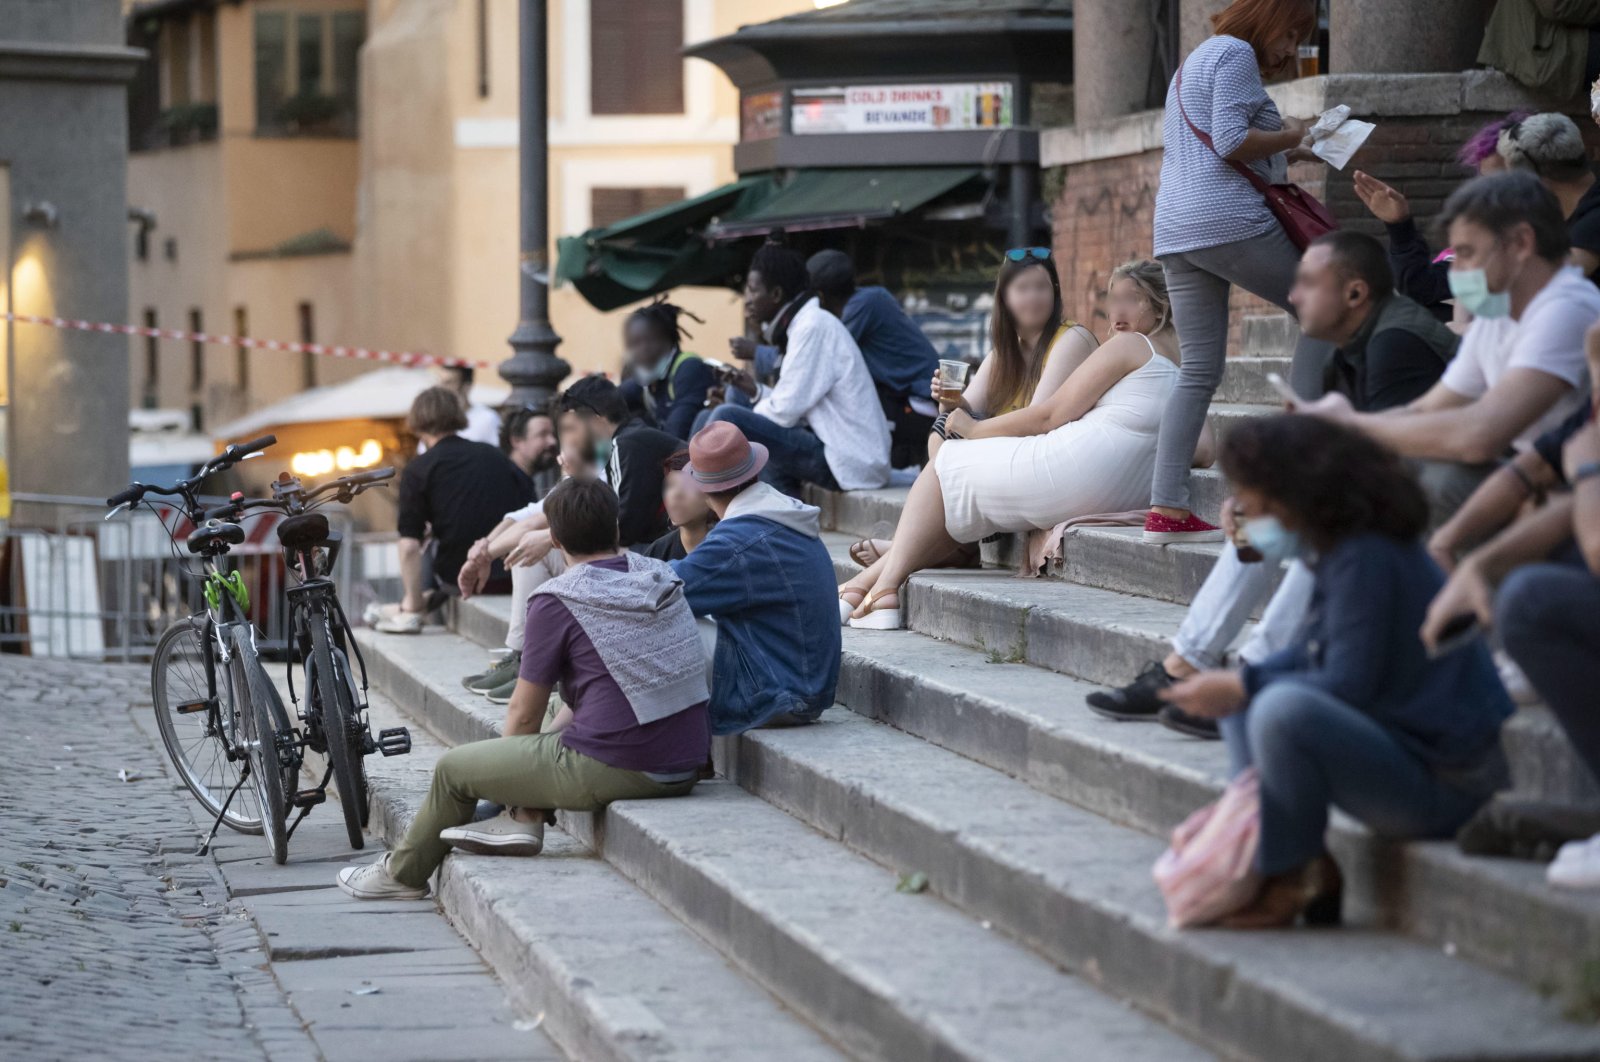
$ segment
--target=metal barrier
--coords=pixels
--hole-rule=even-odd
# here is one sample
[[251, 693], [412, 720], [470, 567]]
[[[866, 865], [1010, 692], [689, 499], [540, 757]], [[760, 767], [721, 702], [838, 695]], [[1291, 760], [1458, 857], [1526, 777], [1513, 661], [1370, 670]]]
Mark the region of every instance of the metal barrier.
[[[203, 610], [200, 559], [188, 553], [182, 542], [193, 527], [177, 508], [156, 503], [156, 513], [142, 507], [106, 521], [102, 499], [15, 493], [12, 521], [0, 523], [0, 651], [42, 656], [125, 661], [149, 658], [162, 632], [175, 621]], [[355, 624], [368, 602], [399, 597], [397, 537], [393, 532], [354, 532], [346, 513], [332, 507], [323, 511], [344, 540], [334, 574], [342, 604]], [[283, 648], [287, 623], [284, 558], [274, 532], [279, 514], [265, 513], [244, 520], [248, 539], [229, 554], [225, 565], [241, 572], [250, 594], [252, 618], [263, 633], [266, 650]], [[226, 498], [205, 499], [207, 505], [221, 505]]]

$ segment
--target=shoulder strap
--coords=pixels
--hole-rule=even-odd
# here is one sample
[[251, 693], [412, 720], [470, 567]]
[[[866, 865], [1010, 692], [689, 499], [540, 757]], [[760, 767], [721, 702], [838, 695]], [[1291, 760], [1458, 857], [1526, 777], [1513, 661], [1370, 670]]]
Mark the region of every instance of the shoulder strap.
[[688, 360], [700, 360], [699, 355], [684, 351], [680, 347], [668, 367], [665, 378], [667, 383], [667, 396], [669, 401], [676, 401], [675, 384], [675, 375], [684, 362]]
[[1183, 77], [1182, 64], [1176, 75], [1175, 94], [1180, 114], [1189, 128], [1199, 140], [1219, 158], [1243, 176], [1265, 197], [1269, 191], [1269, 184], [1247, 165], [1221, 156], [1216, 150], [1211, 136], [1200, 129], [1188, 116], [1182, 99]]

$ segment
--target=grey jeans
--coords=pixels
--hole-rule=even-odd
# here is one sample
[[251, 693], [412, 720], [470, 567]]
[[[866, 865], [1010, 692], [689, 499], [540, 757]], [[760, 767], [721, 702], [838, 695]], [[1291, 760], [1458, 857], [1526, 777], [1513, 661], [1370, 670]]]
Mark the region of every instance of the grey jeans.
[[[1229, 294], [1235, 285], [1291, 312], [1288, 296], [1301, 254], [1279, 227], [1269, 233], [1243, 241], [1162, 256], [1174, 323], [1180, 339], [1180, 376], [1162, 419], [1151, 495], [1154, 506], [1189, 509], [1189, 472], [1211, 399], [1224, 374], [1229, 326]], [[1294, 351], [1290, 383], [1304, 398], [1321, 396], [1323, 372], [1334, 348], [1328, 343], [1301, 336]]]

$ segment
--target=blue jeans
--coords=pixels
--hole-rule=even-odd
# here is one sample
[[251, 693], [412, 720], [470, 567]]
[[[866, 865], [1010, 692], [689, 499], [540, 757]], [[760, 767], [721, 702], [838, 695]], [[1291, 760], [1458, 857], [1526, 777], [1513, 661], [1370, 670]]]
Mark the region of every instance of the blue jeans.
[[1594, 692], [1600, 687], [1600, 581], [1581, 562], [1533, 564], [1517, 570], [1503, 583], [1496, 601], [1496, 627], [1504, 646], [1553, 713], [1589, 770], [1600, 782], [1600, 705]]
[[837, 483], [826, 461], [823, 443], [809, 429], [801, 427], [786, 428], [752, 410], [733, 405], [726, 404], [713, 411], [711, 420], [728, 422], [739, 428], [749, 441], [762, 444], [769, 450], [769, 461], [760, 475], [760, 479], [792, 497], [799, 497], [804, 483], [813, 483], [828, 489], [837, 489]]
[[[754, 400], [750, 398], [742, 391], [734, 387], [728, 387], [726, 391], [726, 398], [723, 404], [746, 409], [753, 408]], [[721, 406], [717, 406], [704, 409], [697, 413], [691, 428], [691, 438], [706, 426]]]
[[1253, 699], [1244, 715], [1245, 726], [1224, 731], [1231, 745], [1243, 735], [1249, 746], [1234, 753], [1257, 766], [1260, 777], [1261, 831], [1257, 865], [1261, 873], [1271, 875], [1297, 869], [1324, 852], [1330, 807], [1338, 807], [1363, 823], [1377, 835], [1391, 840], [1451, 837], [1507, 779], [1506, 763], [1497, 743], [1479, 766], [1444, 778], [1368, 714], [1307, 683], [1282, 678], [1269, 684]]

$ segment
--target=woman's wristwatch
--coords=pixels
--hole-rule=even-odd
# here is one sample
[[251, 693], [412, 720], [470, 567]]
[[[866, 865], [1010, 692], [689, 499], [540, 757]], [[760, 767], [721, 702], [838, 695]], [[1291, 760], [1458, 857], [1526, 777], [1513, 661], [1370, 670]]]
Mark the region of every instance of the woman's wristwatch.
[[1583, 481], [1600, 475], [1600, 461], [1581, 464], [1574, 472], [1569, 482], [1574, 489]]

